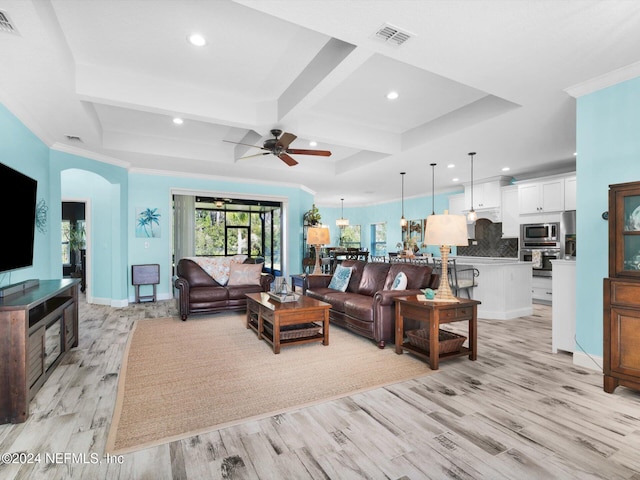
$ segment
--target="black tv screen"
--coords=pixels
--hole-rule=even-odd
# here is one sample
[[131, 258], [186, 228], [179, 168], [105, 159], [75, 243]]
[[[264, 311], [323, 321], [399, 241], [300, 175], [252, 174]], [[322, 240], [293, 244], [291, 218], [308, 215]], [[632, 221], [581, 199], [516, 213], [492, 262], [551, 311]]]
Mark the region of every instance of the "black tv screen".
[[0, 217], [3, 227], [5, 242], [0, 251], [0, 271], [4, 271], [31, 266], [33, 262], [37, 181], [5, 165], [0, 162], [0, 203], [1, 213]]

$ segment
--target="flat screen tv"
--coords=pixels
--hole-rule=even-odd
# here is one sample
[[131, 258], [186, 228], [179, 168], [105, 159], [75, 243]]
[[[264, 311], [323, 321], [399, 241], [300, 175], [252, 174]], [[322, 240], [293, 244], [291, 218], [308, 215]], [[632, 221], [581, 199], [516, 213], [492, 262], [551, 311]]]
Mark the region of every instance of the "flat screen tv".
[[5, 165], [0, 162], [0, 206], [1, 212], [0, 219], [4, 235], [5, 243], [0, 249], [0, 271], [6, 271], [31, 266], [33, 262], [37, 181]]

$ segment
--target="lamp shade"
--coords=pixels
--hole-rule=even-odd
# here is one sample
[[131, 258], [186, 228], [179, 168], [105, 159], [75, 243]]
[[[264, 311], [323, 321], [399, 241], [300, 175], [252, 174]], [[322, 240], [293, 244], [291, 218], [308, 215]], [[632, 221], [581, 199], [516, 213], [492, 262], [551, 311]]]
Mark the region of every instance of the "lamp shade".
[[442, 215], [432, 215], [428, 216], [425, 235], [427, 245], [468, 246], [468, 241], [467, 224], [466, 217], [462, 215], [451, 215], [446, 214]]
[[307, 245], [326, 245], [330, 243], [330, 236], [329, 229], [325, 227], [313, 227], [308, 229], [307, 234]]

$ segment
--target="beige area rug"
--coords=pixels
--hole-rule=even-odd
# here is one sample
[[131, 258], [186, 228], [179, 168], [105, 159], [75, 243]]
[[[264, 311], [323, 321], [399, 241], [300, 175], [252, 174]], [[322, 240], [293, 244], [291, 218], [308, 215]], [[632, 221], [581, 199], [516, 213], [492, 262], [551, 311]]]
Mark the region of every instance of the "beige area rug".
[[121, 368], [116, 405], [106, 448], [107, 453], [124, 453], [176, 440], [250, 420], [265, 417], [432, 373], [425, 362], [409, 354], [397, 355], [393, 344], [380, 351], [375, 343], [335, 326], [330, 327], [329, 346], [323, 346], [321, 342], [282, 347], [280, 354], [274, 354], [269, 344], [258, 339], [254, 331], [245, 328], [245, 314], [222, 314], [203, 317], [192, 317], [185, 322], [175, 318], [137, 320], [131, 333]]

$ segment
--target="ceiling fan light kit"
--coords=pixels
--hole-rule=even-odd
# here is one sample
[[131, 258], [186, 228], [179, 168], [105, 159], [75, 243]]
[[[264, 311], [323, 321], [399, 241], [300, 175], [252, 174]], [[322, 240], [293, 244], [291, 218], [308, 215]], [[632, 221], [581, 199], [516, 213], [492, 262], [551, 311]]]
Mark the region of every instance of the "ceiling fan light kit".
[[251, 158], [257, 156], [267, 155], [270, 153], [281, 159], [285, 163], [289, 166], [294, 166], [298, 164], [296, 160], [290, 156], [290, 154], [299, 155], [331, 156], [331, 152], [326, 150], [290, 149], [289, 146], [298, 136], [285, 132], [279, 129], [272, 129], [270, 132], [275, 138], [265, 140], [262, 147], [243, 143], [224, 140], [225, 142], [257, 148], [266, 151], [257, 154], [241, 157], [241, 159]]

